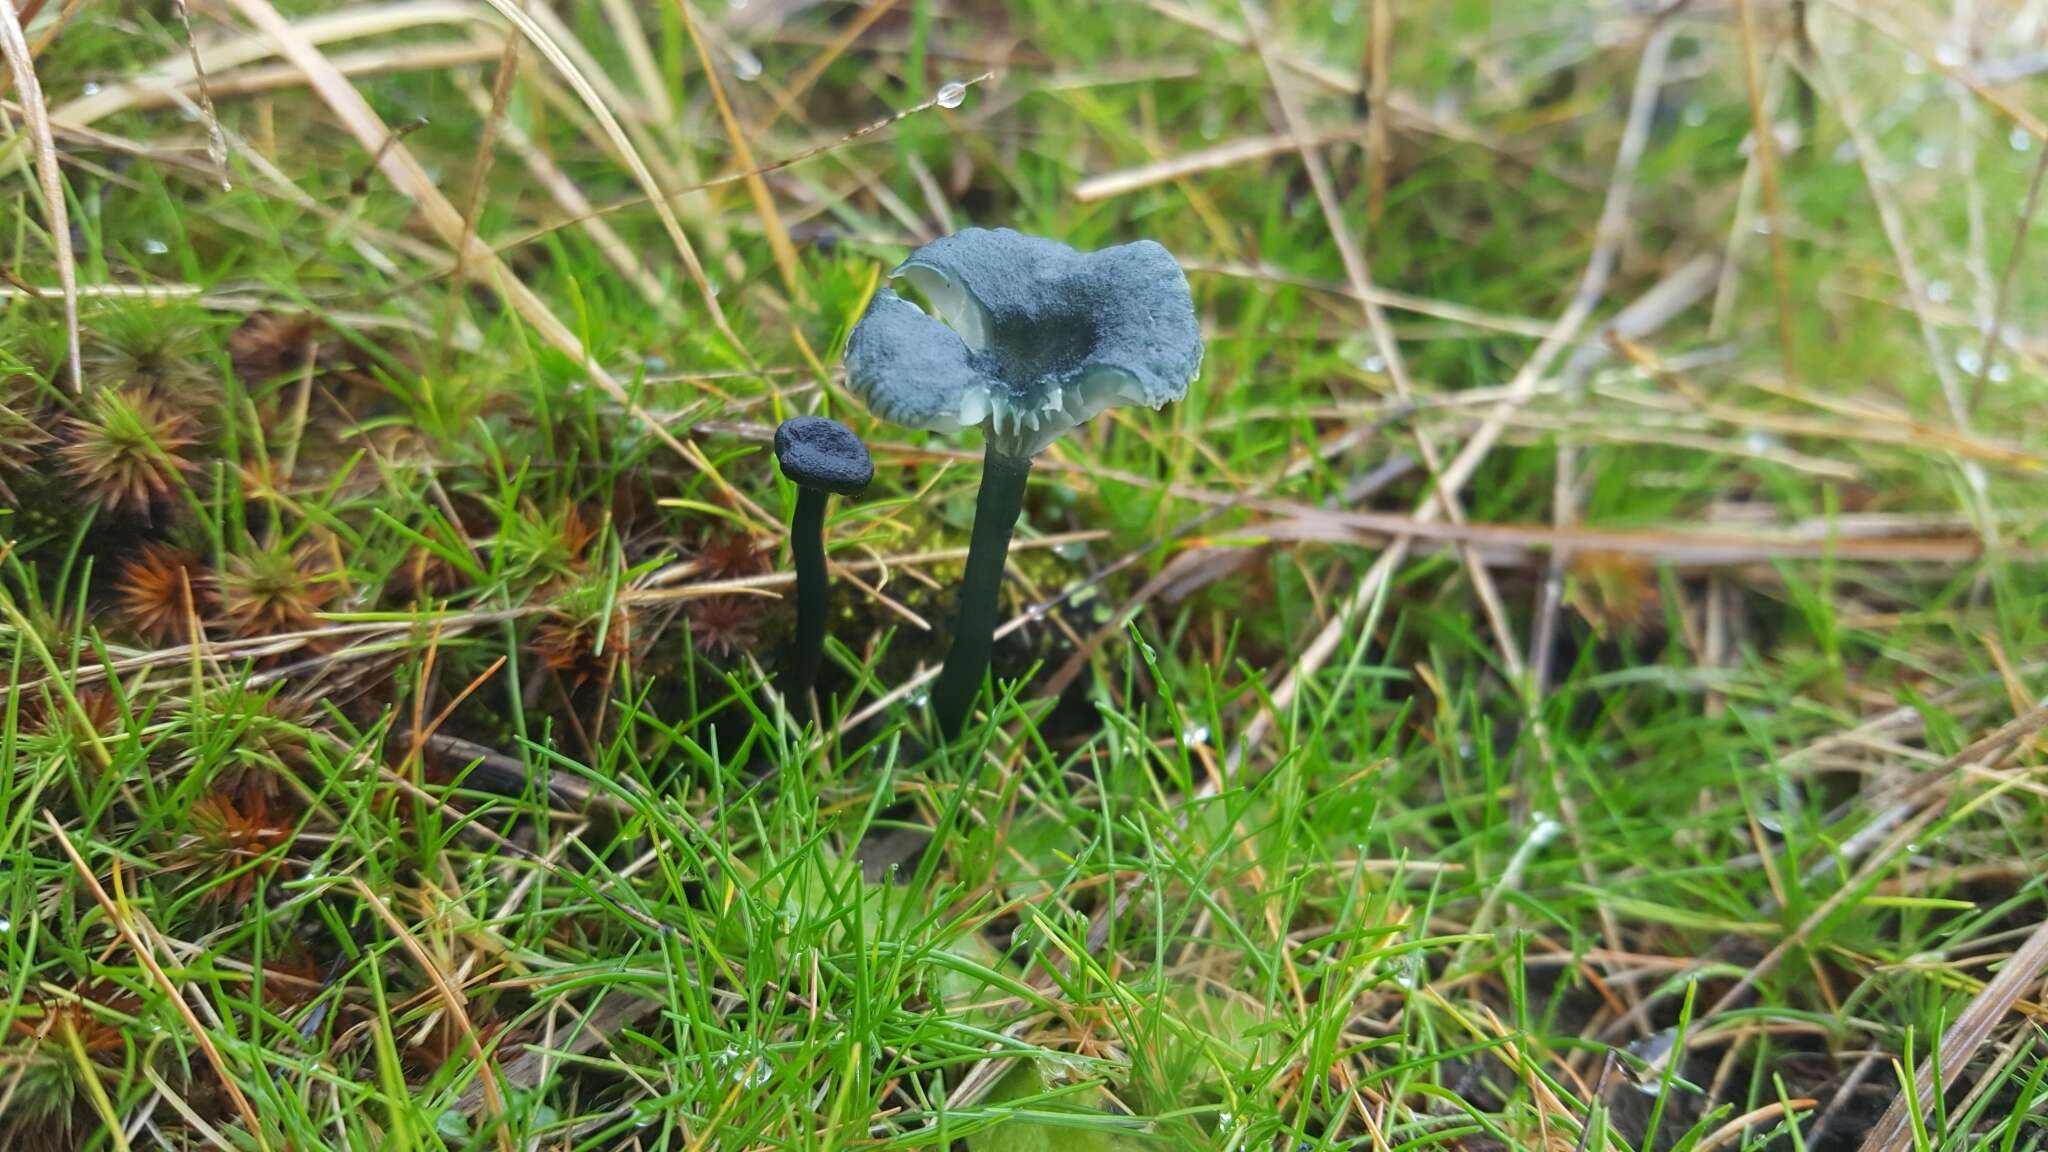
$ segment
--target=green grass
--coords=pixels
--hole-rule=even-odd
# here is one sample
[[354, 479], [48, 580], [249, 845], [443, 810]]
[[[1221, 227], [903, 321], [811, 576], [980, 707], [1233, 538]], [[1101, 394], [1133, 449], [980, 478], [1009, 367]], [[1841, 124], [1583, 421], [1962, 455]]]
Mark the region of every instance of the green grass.
[[[1777, 124], [1793, 362], [1782, 364], [1772, 269], [1745, 141], [1751, 124], [1733, 15], [1695, 4], [1681, 16], [1604, 299], [1462, 489], [1469, 554], [1425, 536], [1318, 660], [1306, 656], [1388, 545], [1384, 530], [1431, 491], [1417, 439], [1451, 460], [1527, 362], [1589, 262], [1649, 23], [1604, 5], [1393, 4], [1391, 149], [1377, 218], [1358, 79], [1373, 3], [1271, 4], [1271, 47], [1298, 93], [1379, 287], [1426, 303], [1388, 307], [1417, 404], [1399, 401], [1300, 159], [1287, 150], [1084, 202], [1080, 180], [1287, 129], [1233, 5], [899, 2], [828, 62], [862, 5], [727, 4], [562, 7], [554, 29], [637, 155], [673, 190], [737, 170], [692, 38], [704, 34], [757, 166], [807, 154], [764, 178], [797, 257], [792, 292], [758, 203], [737, 179], [672, 199], [733, 335], [721, 333], [662, 220], [631, 202], [589, 229], [559, 192], [608, 207], [644, 192], [561, 72], [528, 43], [491, 129], [497, 23], [407, 25], [321, 50], [389, 57], [354, 83], [377, 112], [459, 212], [491, 139], [474, 230], [613, 381], [614, 395], [488, 278], [451, 288], [447, 242], [302, 78], [267, 59], [210, 68], [231, 188], [209, 167], [204, 119], [157, 100], [59, 135], [79, 269], [86, 396], [68, 391], [63, 316], [22, 118], [8, 111], [0, 238], [0, 660], [0, 1149], [1240, 1149], [1855, 1149], [1914, 1071], [1935, 1060], [1953, 1088], [1914, 1094], [1893, 1148], [2036, 1150], [2048, 1137], [2038, 971], [2006, 1006], [1979, 995], [2043, 919], [2040, 701], [2048, 689], [2046, 278], [2022, 255], [1990, 366], [1979, 355], [2040, 149], [2041, 88], [1945, 82], [1947, 7], [1914, 2], [1873, 25], [1820, 5], [1802, 58], [1775, 6], [1757, 5]], [[1151, 236], [1188, 263], [1209, 355], [1185, 403], [1097, 419], [1040, 462], [1012, 561], [1007, 611], [1045, 610], [996, 648], [1000, 696], [953, 747], [935, 741], [912, 680], [944, 653], [957, 560], [972, 514], [979, 448], [876, 423], [842, 389], [837, 354], [883, 271], [947, 224], [1012, 225], [1087, 248]], [[771, 688], [791, 622], [779, 528], [794, 498], [765, 451], [775, 421], [804, 410], [847, 419], [875, 451], [877, 484], [829, 513], [839, 592], [822, 727], [794, 723]], [[28, 28], [45, 94], [55, 110], [187, 55], [174, 10], [52, 4]], [[1724, 254], [1739, 239], [1723, 283], [1597, 362], [1601, 327], [1698, 254]], [[1544, 684], [1527, 668], [1557, 542], [1572, 542]], [[1983, 61], [2024, 56], [2022, 2], [1979, 13]], [[1930, 355], [1869, 174], [1899, 214], [1938, 350]], [[1575, 448], [1576, 526], [1552, 528], [1563, 447]], [[260, 1], [193, 12], [202, 44], [223, 38]], [[1985, 1043], [1957, 1054], [1943, 1038], [1971, 1008], [1993, 1014]], [[1932, 355], [1954, 370], [1970, 425], [1959, 428]], [[1500, 598], [1512, 652], [1486, 614], [1474, 564]], [[924, 103], [987, 70], [957, 110]], [[1302, 690], [1256, 720], [1292, 670]], [[1856, 154], [1845, 114], [1882, 154]]]

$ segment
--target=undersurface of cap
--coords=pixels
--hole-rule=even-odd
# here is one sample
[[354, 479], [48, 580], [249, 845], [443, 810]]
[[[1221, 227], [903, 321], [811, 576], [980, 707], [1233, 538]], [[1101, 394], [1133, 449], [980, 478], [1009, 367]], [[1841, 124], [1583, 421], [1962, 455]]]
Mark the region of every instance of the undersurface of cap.
[[838, 421], [823, 417], [804, 415], [785, 420], [775, 431], [774, 448], [778, 463], [784, 474], [799, 485], [842, 495], [853, 495], [863, 491], [872, 479], [873, 467], [868, 451], [852, 430]]
[[992, 446], [1011, 455], [1033, 455], [1065, 431], [1113, 405], [1142, 405], [1156, 409], [1183, 396], [1202, 365], [1203, 345], [1185, 273], [1162, 246], [1145, 240], [1084, 254], [1058, 242], [1008, 230], [966, 229], [919, 248], [892, 275], [915, 285], [940, 315], [936, 319], [887, 288], [879, 291], [847, 343], [848, 386], [879, 416], [907, 426], [942, 431], [983, 425]]

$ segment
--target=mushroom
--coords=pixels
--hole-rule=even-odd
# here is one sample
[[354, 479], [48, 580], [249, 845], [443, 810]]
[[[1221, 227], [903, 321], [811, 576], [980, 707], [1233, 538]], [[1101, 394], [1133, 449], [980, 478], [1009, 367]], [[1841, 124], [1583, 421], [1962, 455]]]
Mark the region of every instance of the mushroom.
[[849, 386], [877, 416], [909, 427], [944, 432], [979, 426], [985, 436], [985, 463], [953, 640], [931, 700], [942, 733], [958, 735], [979, 693], [991, 653], [1002, 573], [1034, 456], [1069, 429], [1112, 406], [1139, 404], [1155, 409], [1182, 397], [1199, 372], [1204, 348], [1186, 276], [1165, 248], [1146, 240], [1083, 254], [1059, 242], [1007, 230], [968, 229], [924, 245], [890, 274], [915, 286], [939, 313], [937, 319], [884, 286], [848, 339], [845, 356]]
[[824, 514], [829, 494], [856, 495], [865, 489], [874, 474], [869, 452], [846, 425], [826, 417], [796, 416], [777, 426], [773, 447], [781, 472], [799, 487], [790, 533], [793, 558], [797, 569], [798, 624], [794, 650], [785, 685], [785, 696], [799, 700], [809, 696], [821, 666], [829, 615], [830, 589], [822, 538]]

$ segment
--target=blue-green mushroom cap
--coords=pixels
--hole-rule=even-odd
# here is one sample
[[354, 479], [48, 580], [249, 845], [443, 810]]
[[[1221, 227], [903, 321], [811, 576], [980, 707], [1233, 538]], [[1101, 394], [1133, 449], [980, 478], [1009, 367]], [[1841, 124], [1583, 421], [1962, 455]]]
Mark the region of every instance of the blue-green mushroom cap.
[[1166, 249], [1148, 239], [1084, 254], [1058, 242], [1007, 230], [967, 229], [925, 245], [890, 274], [915, 286], [940, 314], [935, 318], [886, 287], [880, 290], [849, 338], [845, 356], [849, 386], [876, 415], [906, 426], [945, 432], [980, 425], [995, 450], [1015, 456], [1032, 456], [1068, 429], [1115, 405], [1142, 405], [1155, 409], [1182, 398], [1199, 372], [1204, 349], [1186, 275]]
[[786, 420], [775, 429], [773, 443], [778, 465], [786, 476], [801, 486], [841, 495], [856, 495], [865, 490], [873, 476], [872, 460], [866, 448], [850, 428], [836, 420], [812, 415], [799, 415]]

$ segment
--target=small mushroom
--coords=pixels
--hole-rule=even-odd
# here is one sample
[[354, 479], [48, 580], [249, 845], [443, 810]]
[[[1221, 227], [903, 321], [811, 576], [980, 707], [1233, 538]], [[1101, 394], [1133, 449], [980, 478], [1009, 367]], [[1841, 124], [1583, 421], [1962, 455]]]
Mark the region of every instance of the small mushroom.
[[967, 229], [923, 246], [890, 275], [913, 284], [938, 311], [938, 319], [883, 287], [849, 338], [845, 355], [849, 386], [877, 416], [909, 427], [945, 432], [979, 426], [985, 435], [985, 465], [952, 644], [932, 695], [933, 714], [948, 737], [961, 731], [980, 690], [988, 665], [1008, 544], [1020, 513], [1033, 457], [1067, 430], [1114, 405], [1142, 405], [1155, 409], [1182, 397], [1200, 369], [1204, 346], [1186, 277], [1174, 258], [1156, 242], [1140, 241], [1085, 254], [1055, 241], [1006, 230]]
[[822, 537], [828, 495], [858, 495], [870, 482], [874, 471], [868, 451], [848, 426], [826, 417], [796, 416], [779, 424], [774, 437], [774, 450], [781, 472], [799, 488], [790, 533], [792, 552], [797, 571], [798, 622], [795, 647], [785, 683], [785, 696], [796, 701], [809, 696], [821, 667], [830, 608], [830, 588]]

